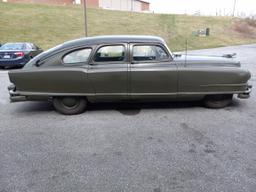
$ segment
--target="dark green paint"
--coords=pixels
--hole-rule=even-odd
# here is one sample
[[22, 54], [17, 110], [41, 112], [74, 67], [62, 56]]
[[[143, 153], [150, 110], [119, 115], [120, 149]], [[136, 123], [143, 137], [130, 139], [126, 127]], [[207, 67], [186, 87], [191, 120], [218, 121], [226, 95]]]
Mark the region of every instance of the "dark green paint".
[[[212, 56], [175, 55], [170, 52], [161, 38], [148, 36], [105, 36], [101, 37], [85, 38], [65, 43], [41, 54], [29, 62], [23, 69], [9, 72], [10, 81], [15, 85], [16, 89], [11, 91], [11, 101], [38, 100], [43, 100], [51, 98], [55, 96], [86, 96], [90, 101], [150, 100], [187, 100], [202, 99], [205, 95], [220, 94], [236, 94], [249, 93], [248, 81], [251, 76], [250, 72], [240, 68], [240, 63], [228, 58]], [[133, 63], [131, 60], [131, 49], [134, 44], [154, 44], [159, 45], [166, 49], [170, 55], [168, 60], [160, 62], [139, 62]], [[92, 56], [101, 45], [110, 45], [114, 44], [123, 44], [126, 48], [125, 60], [121, 62], [109, 63], [95, 63]], [[64, 65], [61, 58], [68, 52], [84, 47], [89, 47], [93, 49], [91, 57], [87, 63], [71, 65]]]

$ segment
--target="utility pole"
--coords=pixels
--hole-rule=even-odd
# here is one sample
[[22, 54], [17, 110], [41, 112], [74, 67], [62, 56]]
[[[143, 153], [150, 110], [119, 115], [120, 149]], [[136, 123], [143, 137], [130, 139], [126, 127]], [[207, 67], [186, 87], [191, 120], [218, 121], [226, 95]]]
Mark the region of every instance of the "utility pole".
[[237, 0], [234, 0], [233, 11], [233, 12], [232, 16], [235, 17], [236, 6]]
[[87, 22], [87, 4], [86, 0], [83, 0], [84, 8], [84, 16], [85, 30], [85, 37], [89, 36], [88, 35]]

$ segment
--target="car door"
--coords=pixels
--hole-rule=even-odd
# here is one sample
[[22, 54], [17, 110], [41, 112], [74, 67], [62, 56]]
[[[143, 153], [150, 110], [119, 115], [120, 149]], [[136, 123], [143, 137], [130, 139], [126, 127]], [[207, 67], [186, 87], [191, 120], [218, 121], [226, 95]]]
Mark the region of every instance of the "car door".
[[94, 88], [96, 99], [101, 99], [105, 100], [109, 99], [112, 100], [112, 99], [116, 100], [118, 99], [123, 100], [128, 98], [128, 55], [127, 50], [128, 44], [111, 44], [109, 45], [102, 45], [97, 47], [93, 57], [90, 63], [88, 72], [88, 76]]
[[176, 64], [172, 60], [171, 55], [168, 50], [164, 45], [160, 44], [152, 44], [139, 43], [135, 44], [130, 44], [130, 55], [131, 61], [130, 68], [130, 80], [129, 91], [132, 99], [154, 99], [158, 98], [161, 99], [172, 98], [176, 98], [178, 89], [178, 73]]

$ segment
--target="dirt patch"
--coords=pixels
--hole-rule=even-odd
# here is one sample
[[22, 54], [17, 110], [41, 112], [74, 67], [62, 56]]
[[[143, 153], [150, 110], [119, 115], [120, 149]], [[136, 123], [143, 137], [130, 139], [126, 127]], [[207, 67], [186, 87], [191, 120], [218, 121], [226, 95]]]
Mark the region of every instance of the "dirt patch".
[[256, 38], [256, 21], [251, 19], [246, 19], [242, 20], [235, 20], [233, 23], [232, 28], [233, 30], [241, 35], [246, 38]]
[[247, 18], [246, 17], [245, 22], [250, 26], [256, 28], [256, 20], [255, 19]]

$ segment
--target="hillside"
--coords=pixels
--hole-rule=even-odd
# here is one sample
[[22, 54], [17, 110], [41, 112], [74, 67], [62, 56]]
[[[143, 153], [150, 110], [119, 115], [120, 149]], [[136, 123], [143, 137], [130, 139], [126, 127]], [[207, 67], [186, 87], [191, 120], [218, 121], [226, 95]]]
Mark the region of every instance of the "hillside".
[[[203, 17], [180, 15], [156, 14], [149, 14], [125, 12], [105, 10], [88, 9], [88, 30], [90, 36], [98, 35], [125, 34], [156, 35], [164, 38], [171, 49], [175, 51], [184, 50], [186, 39], [188, 39], [188, 49], [197, 49], [224, 46], [237, 44], [256, 43], [256, 26], [254, 22], [245, 20], [235, 20], [229, 17]], [[0, 42], [19, 41], [29, 41], [34, 42], [44, 49], [46, 49], [68, 40], [84, 36], [84, 30], [83, 9], [79, 6], [62, 6], [22, 4], [18, 4], [0, 3]], [[207, 27], [211, 29], [211, 37], [197, 37], [192, 35], [192, 32]]]

